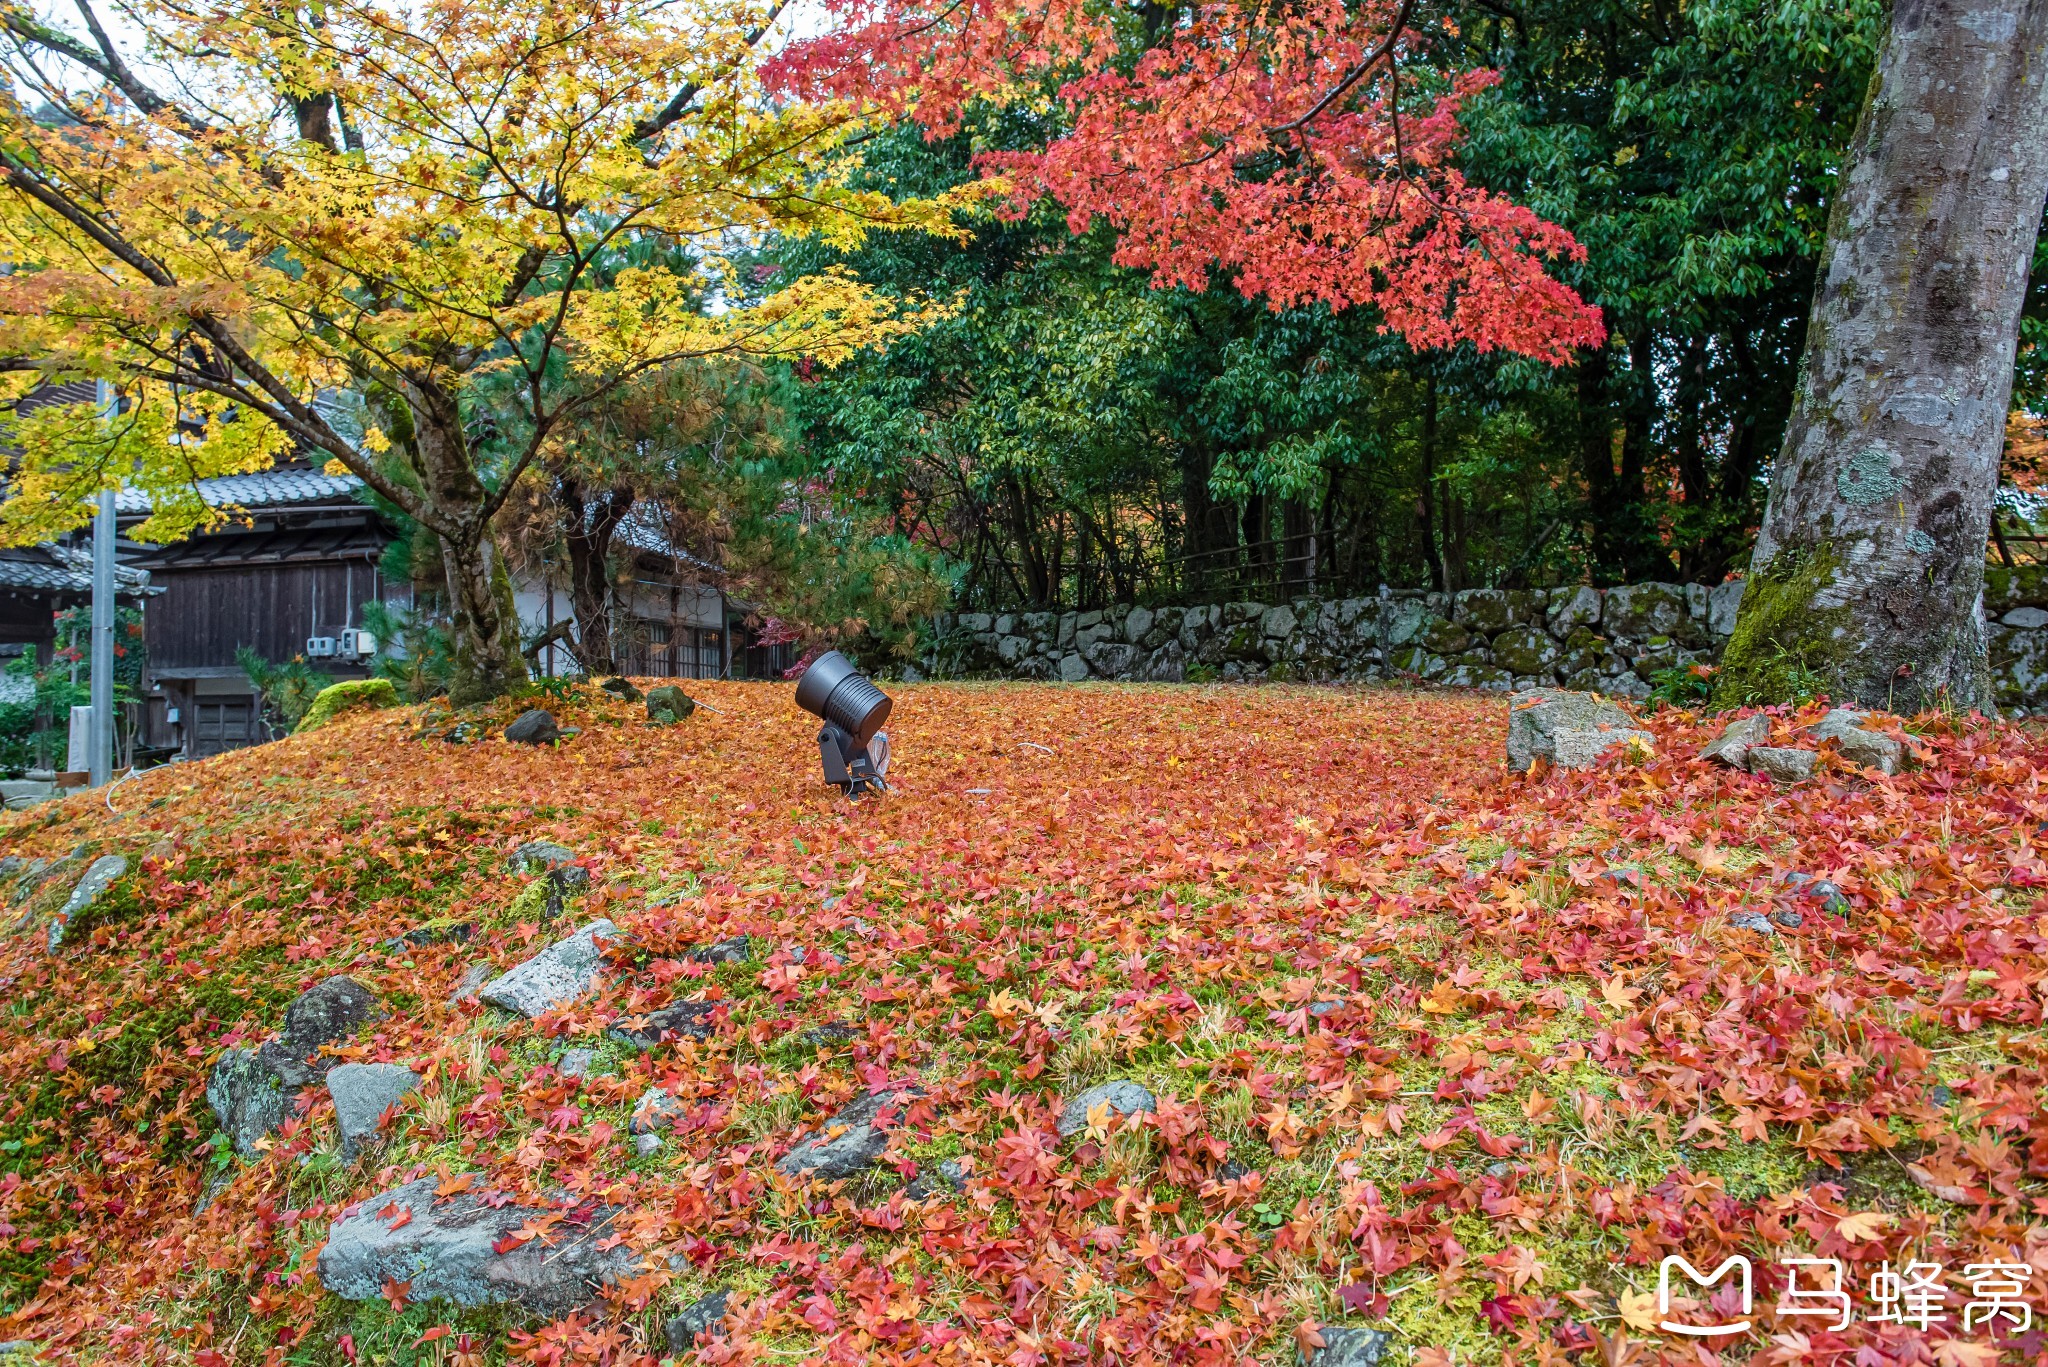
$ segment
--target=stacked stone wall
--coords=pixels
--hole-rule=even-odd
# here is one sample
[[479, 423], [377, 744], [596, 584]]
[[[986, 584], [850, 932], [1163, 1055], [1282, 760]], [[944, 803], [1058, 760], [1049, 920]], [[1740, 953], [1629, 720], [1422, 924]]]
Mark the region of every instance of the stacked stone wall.
[[[1163, 607], [1124, 605], [1088, 612], [964, 613], [938, 617], [920, 674], [942, 677], [1008, 677], [1045, 680], [1365, 682], [1407, 676], [1443, 684], [1507, 690], [1549, 684], [1637, 698], [1647, 696], [1660, 670], [1716, 661], [1732, 630], [1743, 587], [1739, 581], [1716, 586], [1649, 583], [1602, 589], [1580, 586], [1541, 590], [1391, 591], [1376, 596]], [[1993, 569], [1987, 572], [1986, 621], [2001, 707], [2024, 712], [2048, 708], [2048, 568]]]

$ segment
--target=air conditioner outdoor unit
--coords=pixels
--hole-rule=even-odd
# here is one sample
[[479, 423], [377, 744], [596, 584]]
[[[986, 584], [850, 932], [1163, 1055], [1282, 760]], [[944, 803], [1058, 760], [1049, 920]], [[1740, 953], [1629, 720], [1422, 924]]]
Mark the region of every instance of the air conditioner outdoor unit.
[[314, 636], [307, 639], [305, 653], [310, 658], [329, 658], [337, 655], [337, 640], [331, 636]]
[[349, 629], [343, 631], [338, 638], [338, 647], [341, 654], [358, 658], [366, 658], [374, 656], [377, 650], [377, 639], [371, 632], [361, 629]]

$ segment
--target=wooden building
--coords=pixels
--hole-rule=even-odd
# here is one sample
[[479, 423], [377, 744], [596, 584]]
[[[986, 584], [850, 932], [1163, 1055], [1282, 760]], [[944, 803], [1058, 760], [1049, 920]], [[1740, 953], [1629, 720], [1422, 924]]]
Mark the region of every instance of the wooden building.
[[[235, 657], [244, 645], [273, 663], [308, 654], [309, 642], [335, 643], [335, 652], [307, 659], [314, 667], [337, 678], [365, 677], [374, 660], [348, 650], [367, 601], [409, 606], [412, 586], [383, 575], [379, 561], [397, 531], [358, 497], [359, 481], [305, 464], [284, 464], [268, 472], [201, 481], [201, 493], [213, 506], [236, 509], [232, 525], [169, 546], [123, 544], [122, 562], [145, 575], [152, 594], [144, 616], [150, 690], [141, 741], [198, 757], [271, 739], [262, 703]], [[771, 676], [789, 666], [790, 646], [754, 647], [737, 621], [747, 614], [723, 593], [717, 568], [665, 547], [642, 528], [624, 539], [636, 557], [631, 580], [620, 587], [614, 628], [627, 674], [680, 678]], [[535, 641], [570, 615], [568, 595], [545, 576], [514, 577], [522, 638]], [[534, 660], [545, 675], [576, 672], [567, 648], [549, 645]], [[149, 509], [132, 491], [118, 504], [124, 524], [139, 522]]]
[[[306, 654], [311, 639], [338, 641], [344, 631], [361, 627], [365, 601], [409, 602], [410, 586], [386, 579], [378, 562], [394, 533], [374, 509], [356, 498], [357, 480], [301, 464], [286, 464], [270, 471], [201, 481], [201, 493], [212, 506], [241, 510], [229, 526], [161, 547], [124, 543], [123, 561], [147, 571], [156, 594], [145, 611], [145, 641], [150, 689], [142, 736], [145, 744], [176, 747], [191, 758], [271, 739], [260, 699], [235, 656], [242, 646], [275, 663]], [[372, 661], [347, 653], [311, 659], [313, 666], [340, 679], [366, 677]], [[128, 490], [116, 505], [125, 526], [139, 522], [149, 511], [142, 495]]]

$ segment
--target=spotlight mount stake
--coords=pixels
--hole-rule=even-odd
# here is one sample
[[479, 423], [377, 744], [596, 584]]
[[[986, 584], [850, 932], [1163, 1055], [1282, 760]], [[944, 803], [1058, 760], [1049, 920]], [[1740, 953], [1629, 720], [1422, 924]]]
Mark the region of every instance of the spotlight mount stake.
[[887, 736], [879, 731], [892, 710], [893, 701], [860, 672], [842, 653], [830, 650], [811, 662], [796, 687], [796, 704], [824, 721], [818, 737], [824, 781], [840, 788], [852, 800], [868, 792], [886, 792]]

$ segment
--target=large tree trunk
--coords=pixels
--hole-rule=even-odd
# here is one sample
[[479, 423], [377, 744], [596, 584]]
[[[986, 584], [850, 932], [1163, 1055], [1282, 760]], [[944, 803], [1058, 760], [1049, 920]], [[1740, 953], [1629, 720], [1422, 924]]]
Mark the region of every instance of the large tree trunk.
[[487, 508], [489, 497], [470, 460], [455, 398], [430, 380], [406, 383], [404, 392], [413, 427], [413, 449], [419, 474], [438, 519], [434, 529], [439, 543], [449, 598], [451, 648], [454, 670], [449, 699], [459, 706], [497, 698], [529, 681], [519, 647], [518, 626], [510, 578], [493, 540]]
[[1833, 208], [1808, 332], [1802, 379], [1773, 479], [1734, 636], [1723, 661], [1722, 701], [1778, 700], [1817, 683], [1837, 699], [1910, 712], [1927, 706], [1991, 707], [1981, 599], [1984, 551], [2010, 393], [2018, 319], [2048, 179], [2048, 0], [1899, 0]]

